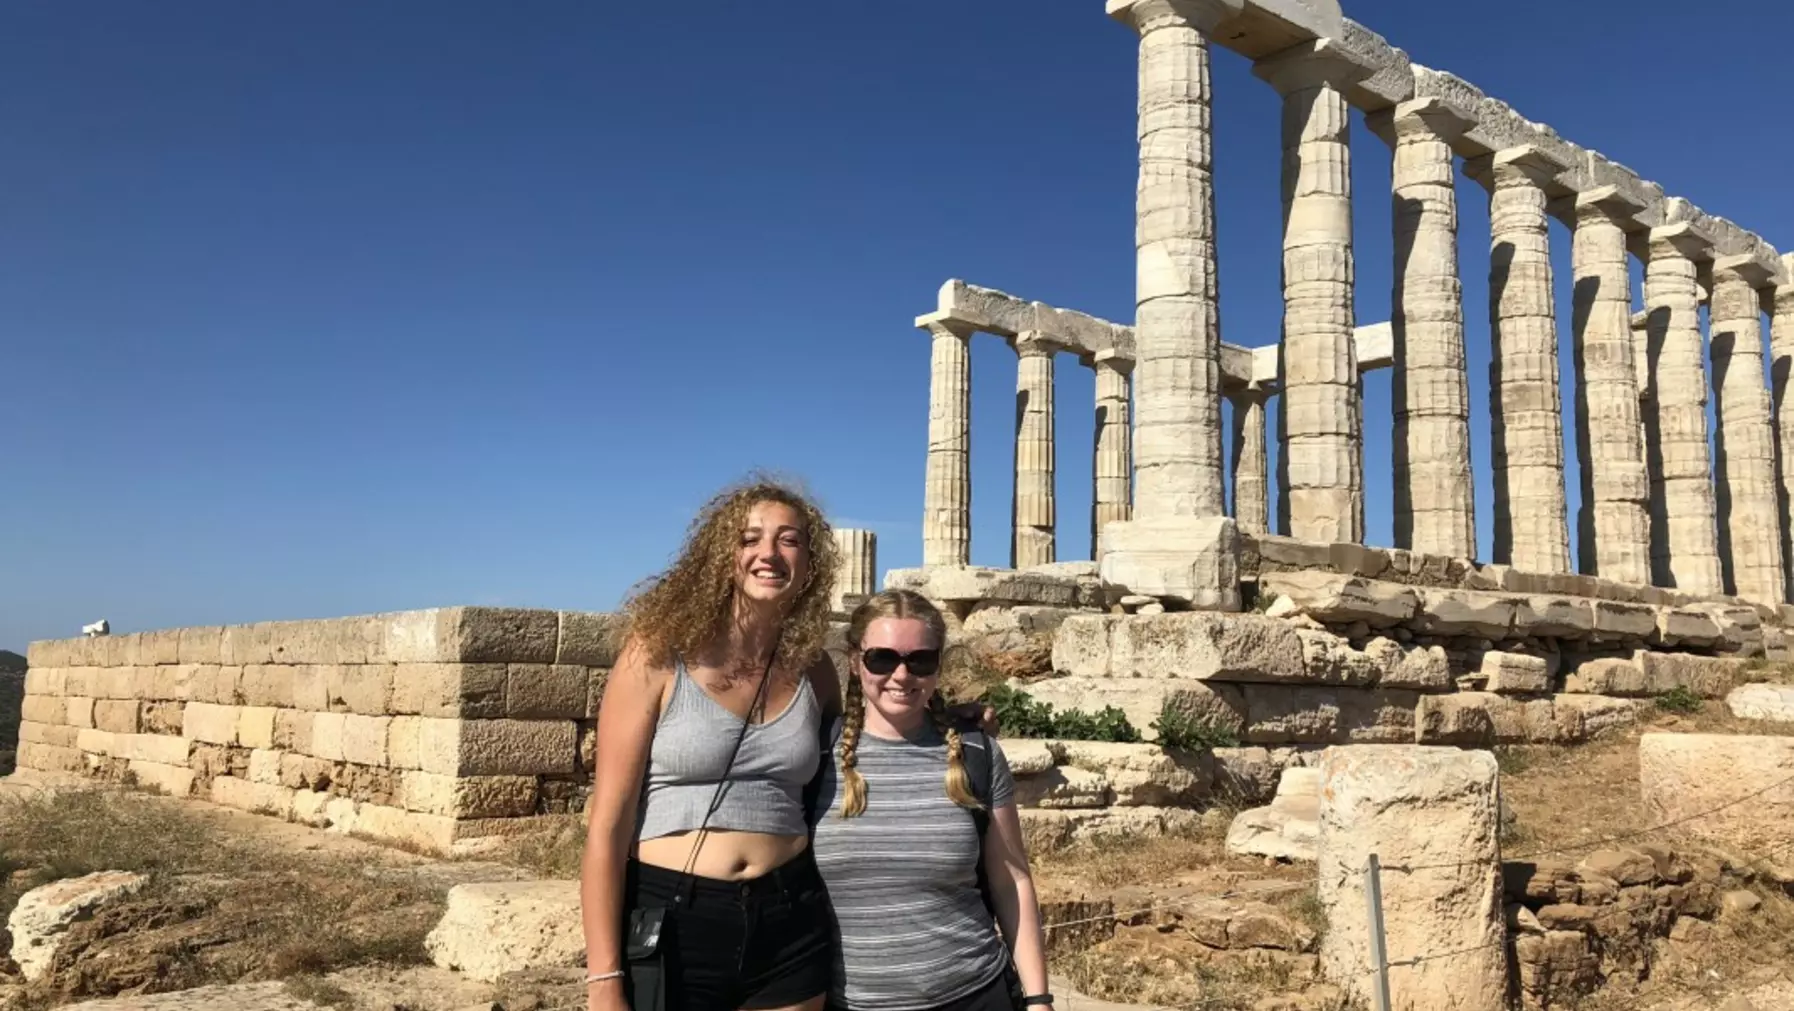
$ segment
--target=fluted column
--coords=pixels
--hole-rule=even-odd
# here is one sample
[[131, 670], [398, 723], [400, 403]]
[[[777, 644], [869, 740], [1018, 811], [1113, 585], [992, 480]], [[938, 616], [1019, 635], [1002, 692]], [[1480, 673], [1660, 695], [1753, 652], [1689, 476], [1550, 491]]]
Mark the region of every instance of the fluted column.
[[1469, 400], [1461, 290], [1458, 270], [1454, 156], [1449, 143], [1473, 124], [1467, 116], [1436, 98], [1404, 102], [1372, 124], [1393, 146], [1394, 285], [1392, 291], [1394, 455], [1394, 537], [1397, 548], [1468, 559], [1476, 556], [1475, 517], [1470, 453]]
[[838, 560], [836, 581], [831, 593], [831, 606], [836, 611], [844, 611], [850, 598], [868, 596], [876, 592], [876, 533], [869, 530], [833, 527], [832, 532]]
[[1280, 386], [1279, 530], [1293, 537], [1317, 542], [1360, 542], [1364, 538], [1359, 413], [1360, 384], [1354, 357], [1353, 269], [1349, 139], [1350, 110], [1340, 89], [1366, 72], [1328, 40], [1301, 44], [1256, 64], [1253, 71], [1273, 85], [1283, 97], [1282, 131], [1283, 255], [1282, 270], [1284, 305]]
[[926, 315], [917, 324], [932, 335], [928, 444], [924, 495], [923, 540], [923, 566], [964, 566], [970, 563], [970, 473], [969, 469], [970, 407], [968, 342], [973, 330], [968, 324]]
[[1501, 151], [1477, 165], [1473, 176], [1490, 188], [1491, 252], [1489, 308], [1491, 327], [1490, 400], [1494, 494], [1493, 560], [1528, 572], [1563, 573], [1570, 572], [1557, 332], [1545, 186], [1567, 167], [1531, 145]]
[[1650, 581], [1650, 536], [1646, 507], [1649, 493], [1640, 438], [1638, 389], [1633, 360], [1629, 263], [1623, 224], [1642, 209], [1619, 194], [1614, 186], [1583, 193], [1576, 199], [1572, 262], [1574, 281], [1573, 329], [1575, 342], [1577, 431], [1582, 492], [1578, 521], [1580, 543], [1579, 566], [1583, 572], [1622, 582], [1645, 584]]
[[1234, 516], [1240, 530], [1247, 533], [1264, 534], [1269, 533], [1269, 523], [1265, 410], [1266, 392], [1249, 387], [1232, 395], [1234, 486]]
[[1034, 333], [1019, 334], [1014, 343], [1018, 358], [1016, 416], [1017, 420], [1014, 477], [1012, 567], [1023, 568], [1055, 562], [1055, 535], [1054, 356], [1057, 347]]
[[1714, 264], [1710, 312], [1710, 347], [1719, 426], [1715, 474], [1718, 545], [1728, 588], [1749, 601], [1774, 605], [1784, 601], [1784, 566], [1776, 495], [1775, 450], [1762, 349], [1761, 304], [1756, 287], [1767, 283], [1770, 273], [1750, 255], [1723, 258]]
[[1790, 375], [1794, 373], [1794, 254], [1784, 254], [1782, 261], [1790, 281], [1776, 287], [1771, 296], [1771, 385], [1777, 447], [1778, 472], [1777, 477], [1778, 511], [1783, 556], [1789, 585], [1784, 587], [1788, 600], [1794, 601], [1794, 516], [1790, 513], [1794, 504], [1794, 407], [1788, 401]]
[[1095, 377], [1095, 408], [1091, 544], [1093, 558], [1100, 558], [1101, 532], [1107, 523], [1129, 519], [1131, 514], [1130, 389], [1131, 361], [1119, 358], [1113, 349], [1095, 353], [1092, 360]]
[[1651, 476], [1652, 566], [1655, 583], [1697, 593], [1722, 593], [1724, 588], [1715, 527], [1714, 485], [1706, 415], [1707, 383], [1700, 327], [1696, 260], [1709, 258], [1708, 246], [1685, 222], [1651, 229], [1644, 285], [1650, 350], [1646, 450]]

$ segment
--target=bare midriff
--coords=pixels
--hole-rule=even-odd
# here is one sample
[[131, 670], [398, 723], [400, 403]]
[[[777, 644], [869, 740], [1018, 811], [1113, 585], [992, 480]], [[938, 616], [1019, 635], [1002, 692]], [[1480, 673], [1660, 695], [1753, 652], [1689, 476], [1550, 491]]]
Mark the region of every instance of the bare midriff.
[[[732, 881], [757, 878], [791, 861], [808, 849], [808, 835], [785, 836], [760, 833], [712, 829], [707, 832], [691, 872], [700, 877]], [[644, 864], [679, 871], [685, 869], [697, 832], [686, 832], [636, 842], [632, 856]]]

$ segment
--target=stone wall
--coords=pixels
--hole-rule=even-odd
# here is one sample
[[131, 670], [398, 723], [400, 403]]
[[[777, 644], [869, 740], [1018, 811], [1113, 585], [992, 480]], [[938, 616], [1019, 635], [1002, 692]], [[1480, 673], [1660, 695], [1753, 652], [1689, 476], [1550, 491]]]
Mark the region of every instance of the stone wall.
[[32, 643], [17, 762], [23, 768], [119, 781], [442, 852], [465, 850], [530, 827], [530, 816], [584, 809], [597, 704], [614, 654], [614, 617], [580, 612], [460, 607], [336, 619], [174, 629], [126, 635]]

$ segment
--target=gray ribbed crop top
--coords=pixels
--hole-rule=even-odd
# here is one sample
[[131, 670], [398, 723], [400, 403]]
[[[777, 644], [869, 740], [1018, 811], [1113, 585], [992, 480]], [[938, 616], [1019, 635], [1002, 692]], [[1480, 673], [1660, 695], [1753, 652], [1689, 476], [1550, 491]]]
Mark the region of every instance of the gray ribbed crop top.
[[802, 794], [820, 762], [820, 706], [806, 676], [783, 713], [747, 729], [732, 769], [727, 764], [743, 721], [710, 696], [676, 657], [672, 695], [657, 724], [639, 810], [637, 839], [645, 840], [698, 829], [727, 768], [729, 781], [709, 828], [794, 836], [808, 832]]

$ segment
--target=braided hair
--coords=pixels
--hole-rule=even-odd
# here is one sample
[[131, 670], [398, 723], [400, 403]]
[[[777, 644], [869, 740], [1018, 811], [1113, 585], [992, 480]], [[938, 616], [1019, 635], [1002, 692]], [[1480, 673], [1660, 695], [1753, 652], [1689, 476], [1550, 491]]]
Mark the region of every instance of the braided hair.
[[[911, 590], [886, 590], [867, 599], [852, 614], [846, 636], [857, 666], [863, 635], [872, 622], [881, 618], [912, 619], [925, 623], [938, 645], [945, 647], [947, 630], [944, 617], [930, 601]], [[851, 818], [865, 813], [868, 786], [857, 768], [857, 750], [864, 725], [866, 702], [857, 669], [846, 678], [843, 729], [838, 749], [842, 787], [841, 818]], [[930, 699], [927, 711], [935, 727], [946, 741], [948, 763], [944, 792], [954, 803], [967, 808], [979, 808], [963, 758], [964, 739], [948, 717], [943, 699], [937, 691]]]

